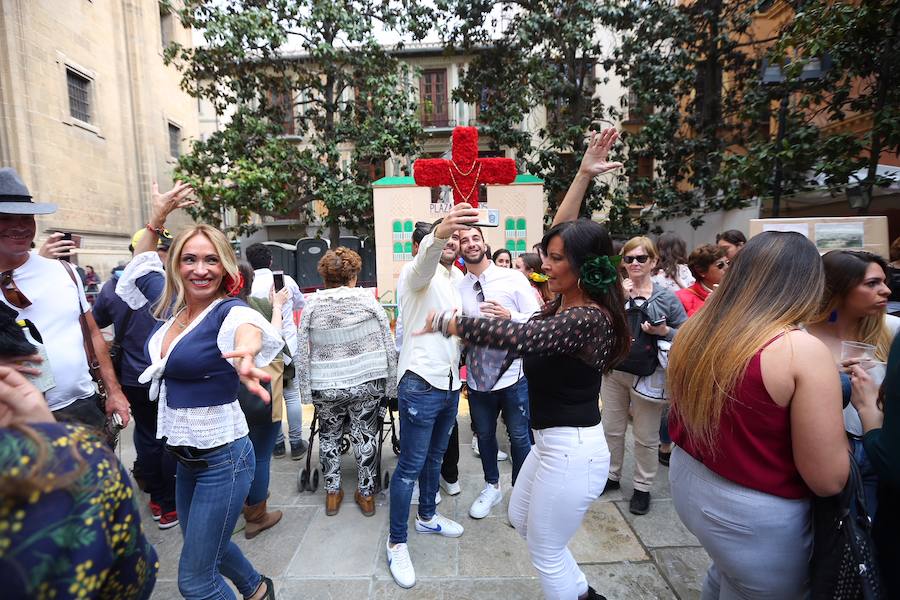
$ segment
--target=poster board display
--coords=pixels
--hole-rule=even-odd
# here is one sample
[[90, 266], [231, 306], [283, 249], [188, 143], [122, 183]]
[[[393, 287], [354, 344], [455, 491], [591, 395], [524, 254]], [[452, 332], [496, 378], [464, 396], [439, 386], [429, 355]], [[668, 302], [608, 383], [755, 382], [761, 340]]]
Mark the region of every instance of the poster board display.
[[805, 235], [815, 244], [822, 254], [831, 250], [860, 250], [875, 253], [889, 261], [889, 246], [888, 221], [886, 216], [855, 216], [851, 217], [823, 217], [750, 219], [749, 238], [766, 231], [793, 231]]

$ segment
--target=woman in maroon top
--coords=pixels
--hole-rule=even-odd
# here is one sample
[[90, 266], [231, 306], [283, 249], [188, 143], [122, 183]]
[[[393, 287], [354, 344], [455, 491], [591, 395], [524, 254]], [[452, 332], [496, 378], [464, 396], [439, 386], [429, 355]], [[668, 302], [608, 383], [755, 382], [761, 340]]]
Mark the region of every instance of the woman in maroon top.
[[671, 399], [670, 432], [676, 447], [671, 458], [670, 481], [675, 508], [684, 524], [698, 538], [712, 559], [701, 598], [804, 598], [809, 591], [808, 574], [812, 542], [810, 497], [835, 495], [844, 487], [849, 471], [848, 445], [843, 430], [841, 391], [836, 364], [825, 344], [797, 327], [816, 315], [824, 286], [823, 264], [814, 245], [800, 233], [767, 232], [750, 239], [730, 267], [730, 273], [702, 309], [682, 327], [670, 353], [667, 383]]

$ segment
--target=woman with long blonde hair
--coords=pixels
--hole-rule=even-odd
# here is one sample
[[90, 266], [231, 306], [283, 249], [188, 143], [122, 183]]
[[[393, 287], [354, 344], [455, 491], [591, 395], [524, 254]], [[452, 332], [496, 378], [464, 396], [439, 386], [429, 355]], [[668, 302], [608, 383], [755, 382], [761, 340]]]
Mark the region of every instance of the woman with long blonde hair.
[[670, 480], [675, 508], [684, 524], [698, 538], [712, 559], [703, 588], [703, 600], [722, 597], [803, 598], [809, 592], [808, 574], [812, 543], [811, 496], [831, 496], [843, 489], [849, 473], [848, 444], [843, 432], [840, 385], [836, 366], [826, 345], [799, 327], [817, 314], [825, 278], [816, 246], [799, 233], [767, 232], [752, 238], [737, 256], [724, 280], [698, 313], [682, 326], [669, 355], [667, 388], [672, 402], [669, 426], [675, 446], [671, 459]]
[[[843, 341], [860, 342], [874, 346], [875, 359], [882, 363], [887, 361], [891, 344], [900, 326], [900, 318], [886, 314], [888, 299], [891, 292], [887, 284], [887, 263], [879, 256], [868, 252], [835, 250], [822, 256], [826, 278], [825, 289], [819, 313], [807, 327], [808, 331], [828, 346], [835, 363], [840, 362]], [[857, 410], [850, 404], [851, 382], [848, 373], [841, 372], [841, 377], [844, 406], [844, 423], [846, 432], [863, 481], [867, 512], [874, 519], [877, 508], [878, 478], [862, 443], [863, 427]], [[862, 364], [878, 385], [883, 381], [885, 373], [884, 365], [869, 363]]]
[[[117, 282], [116, 292], [133, 309], [156, 302], [155, 315], [163, 321], [146, 343], [151, 365], [138, 380], [150, 384], [150, 397], [159, 401], [157, 437], [166, 439], [166, 448], [178, 461], [176, 480], [176, 507], [184, 542], [179, 562], [178, 577], [179, 592], [187, 599], [236, 597], [223, 578], [227, 575], [245, 599], [275, 598], [272, 580], [258, 573], [230, 538], [253, 481], [255, 460], [248, 425], [237, 397], [240, 382], [268, 403], [270, 394], [260, 384], [271, 379], [263, 370], [285, 347], [282, 337], [262, 316], [236, 297], [243, 284], [234, 252], [223, 232], [207, 225], [196, 225], [178, 234], [172, 244], [164, 273], [154, 246], [170, 212], [191, 204], [189, 187], [178, 183], [171, 191], [160, 195], [154, 184], [151, 218], [145, 234], [135, 248], [135, 257]], [[265, 513], [265, 501], [259, 508]]]

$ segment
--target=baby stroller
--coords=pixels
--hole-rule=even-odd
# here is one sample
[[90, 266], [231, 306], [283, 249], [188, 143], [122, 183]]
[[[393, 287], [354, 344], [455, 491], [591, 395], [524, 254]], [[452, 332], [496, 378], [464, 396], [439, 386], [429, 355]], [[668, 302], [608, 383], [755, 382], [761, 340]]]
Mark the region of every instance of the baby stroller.
[[[400, 449], [400, 442], [394, 413], [398, 408], [398, 402], [396, 398], [383, 398], [380, 403], [378, 413], [381, 424], [381, 430], [378, 436], [376, 484], [375, 494], [389, 487], [390, 477], [390, 472], [386, 470], [382, 472], [381, 460], [383, 443], [389, 435], [394, 455], [399, 455]], [[319, 431], [318, 413], [315, 409], [310, 427], [305, 467], [298, 474], [298, 491], [316, 493], [320, 482], [320, 472], [318, 467], [312, 468], [312, 462], [313, 444]], [[349, 437], [349, 420], [345, 419], [339, 449], [342, 456], [350, 450], [351, 443]]]

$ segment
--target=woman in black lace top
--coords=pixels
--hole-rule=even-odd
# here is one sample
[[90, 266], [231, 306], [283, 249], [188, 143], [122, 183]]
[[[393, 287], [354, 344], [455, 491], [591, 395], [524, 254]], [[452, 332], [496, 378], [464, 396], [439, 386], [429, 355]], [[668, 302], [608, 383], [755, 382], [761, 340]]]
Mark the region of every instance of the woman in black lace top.
[[557, 298], [525, 324], [507, 320], [470, 318], [448, 312], [431, 314], [424, 331], [459, 336], [465, 343], [509, 350], [510, 355], [521, 355], [528, 380], [531, 414], [535, 443], [519, 474], [510, 499], [509, 520], [527, 542], [534, 567], [539, 571], [546, 599], [603, 598], [589, 584], [566, 546], [579, 527], [587, 509], [599, 495], [606, 482], [610, 457], [602, 427], [598, 402], [601, 376], [627, 355], [630, 339], [623, 308], [624, 302], [620, 278], [609, 235], [601, 225], [588, 220], [559, 222], [577, 209], [590, 178], [617, 166], [604, 160], [617, 135], [610, 129], [594, 137], [551, 230], [542, 238], [543, 269]]

